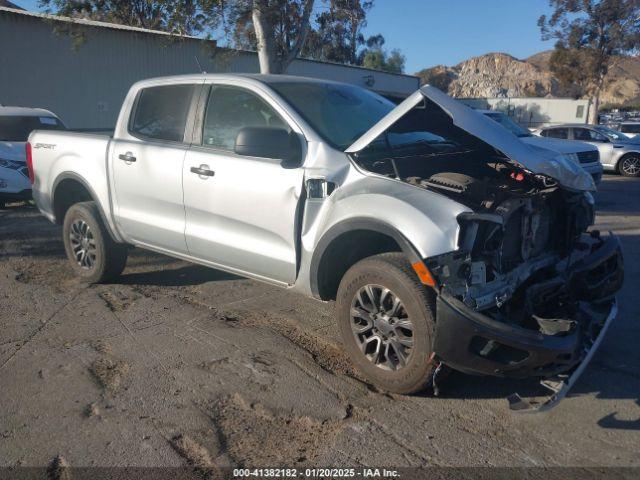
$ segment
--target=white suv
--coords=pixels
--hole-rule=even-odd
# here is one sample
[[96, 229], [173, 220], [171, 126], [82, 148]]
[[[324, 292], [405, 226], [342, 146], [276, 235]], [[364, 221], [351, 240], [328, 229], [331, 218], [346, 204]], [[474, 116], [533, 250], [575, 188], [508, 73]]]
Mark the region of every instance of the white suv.
[[34, 130], [64, 130], [65, 126], [56, 115], [49, 111], [43, 109], [16, 107], [6, 107], [0, 106], [0, 208], [4, 207], [5, 203], [9, 201], [26, 200], [31, 198], [31, 187], [25, 160], [25, 144], [30, 133]]

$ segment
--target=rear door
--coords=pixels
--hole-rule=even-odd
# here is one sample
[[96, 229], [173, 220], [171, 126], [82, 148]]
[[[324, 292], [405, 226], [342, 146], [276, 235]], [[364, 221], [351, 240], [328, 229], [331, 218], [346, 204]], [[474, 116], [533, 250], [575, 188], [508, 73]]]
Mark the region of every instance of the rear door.
[[297, 262], [297, 240], [296, 235], [304, 173], [301, 165], [296, 167], [284, 166], [281, 159], [262, 158], [241, 156], [234, 153], [235, 138], [242, 127], [277, 127], [292, 131], [292, 121], [285, 119], [286, 113], [264, 93], [243, 87], [214, 83], [203, 97], [203, 122], [196, 134], [197, 141], [188, 153], [184, 165], [184, 201], [186, 216], [186, 240], [190, 255], [216, 266], [280, 283], [291, 284], [295, 281]]
[[186, 254], [187, 250], [184, 234], [185, 216], [183, 201], [182, 178], [183, 165], [186, 153], [189, 147], [193, 116], [200, 87], [190, 83], [181, 84], [161, 85], [144, 88], [138, 93], [130, 118], [127, 136], [114, 140], [111, 150], [114, 191], [115, 218], [124, 235], [129, 242], [157, 248], [171, 252]]

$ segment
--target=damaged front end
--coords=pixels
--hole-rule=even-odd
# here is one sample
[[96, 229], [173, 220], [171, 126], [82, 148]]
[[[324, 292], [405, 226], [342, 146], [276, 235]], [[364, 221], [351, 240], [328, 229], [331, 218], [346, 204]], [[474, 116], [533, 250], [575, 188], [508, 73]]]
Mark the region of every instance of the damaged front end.
[[[437, 318], [434, 350], [440, 359], [453, 368], [468, 373], [521, 378], [554, 376], [570, 370], [583, 361], [600, 334], [615, 305], [615, 294], [621, 286], [623, 277], [622, 259], [619, 242], [615, 236], [602, 237], [596, 233], [580, 235], [570, 256], [555, 262], [546, 254], [538, 260], [522, 265], [532, 272], [520, 285], [510, 283], [501, 275], [490, 281], [477, 284], [473, 287], [474, 294], [458, 289], [460, 280], [471, 283], [473, 259], [469, 256], [465, 259], [455, 259], [453, 255], [445, 255], [431, 259], [427, 264], [443, 287], [437, 301]], [[476, 298], [486, 303], [480, 308], [476, 303]]]
[[[623, 281], [623, 260], [618, 238], [612, 235], [602, 235], [597, 231], [586, 232], [593, 219], [593, 205], [590, 193], [570, 192], [558, 187], [520, 190], [512, 188], [500, 199], [490, 195], [474, 208], [474, 213], [463, 213], [458, 219], [461, 227], [458, 250], [427, 259], [425, 263], [439, 285], [434, 350], [440, 362], [465, 373], [516, 378], [539, 377], [555, 379], [542, 384], [554, 392], [547, 402], [534, 408], [515, 394], [509, 399], [512, 409], [526, 411], [547, 409], [559, 402], [580, 374], [597, 348], [617, 310], [615, 296]], [[450, 196], [464, 195], [449, 191]]]
[[437, 306], [434, 351], [437, 361], [466, 373], [517, 378], [535, 377], [559, 379], [553, 402], [559, 400], [580, 373], [597, 347], [616, 311], [615, 295], [623, 282], [623, 261], [618, 237], [588, 230], [594, 220], [593, 182], [583, 170], [533, 150], [505, 130], [431, 87], [423, 87], [348, 149], [357, 165], [364, 170], [400, 181], [450, 198], [470, 209], [457, 217], [459, 225], [458, 247], [455, 251], [427, 258], [423, 261], [437, 284]]
[[[447, 195], [467, 202], [475, 211], [459, 216], [460, 229], [459, 250], [427, 259], [425, 263], [439, 285], [434, 350], [440, 360], [451, 367], [467, 373], [517, 378], [536, 377], [555, 377], [557, 381], [553, 396], [543, 407], [548, 408], [559, 401], [580, 373], [597, 347], [616, 310], [615, 295], [623, 283], [623, 263], [619, 240], [613, 235], [602, 236], [598, 231], [586, 232], [594, 217], [592, 195], [582, 192], [571, 192], [557, 186], [536, 185], [536, 177], [509, 174], [501, 186], [492, 180], [492, 192], [485, 191], [474, 201], [469, 182], [456, 175], [446, 174], [430, 180], [426, 188], [439, 189], [446, 181]], [[529, 406], [517, 396], [510, 401], [514, 409], [530, 410]]]

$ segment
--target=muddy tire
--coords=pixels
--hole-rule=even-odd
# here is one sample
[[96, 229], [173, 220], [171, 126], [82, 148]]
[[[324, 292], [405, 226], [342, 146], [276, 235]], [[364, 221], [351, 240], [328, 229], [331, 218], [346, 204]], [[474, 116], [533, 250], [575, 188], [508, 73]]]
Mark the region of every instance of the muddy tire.
[[617, 168], [618, 171], [621, 175], [629, 177], [636, 177], [640, 176], [640, 155], [636, 154], [630, 154], [621, 158], [618, 163]]
[[435, 293], [421, 283], [402, 253], [386, 253], [366, 258], [357, 263], [346, 272], [339, 286], [336, 302], [336, 312], [339, 329], [344, 347], [355, 365], [371, 383], [385, 391], [402, 394], [414, 393], [422, 390], [428, 385], [435, 366], [431, 361], [435, 322]]
[[114, 242], [104, 225], [97, 206], [94, 202], [83, 202], [72, 205], [64, 216], [63, 229], [63, 237], [66, 254], [75, 273], [87, 283], [100, 283], [108, 281], [120, 275], [125, 266], [128, 254], [126, 245]]

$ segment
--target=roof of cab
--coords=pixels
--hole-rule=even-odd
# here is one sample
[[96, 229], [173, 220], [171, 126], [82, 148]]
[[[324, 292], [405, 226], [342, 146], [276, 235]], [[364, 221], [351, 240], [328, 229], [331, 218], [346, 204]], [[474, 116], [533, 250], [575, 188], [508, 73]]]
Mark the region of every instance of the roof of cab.
[[174, 75], [172, 76], [156, 77], [146, 79], [136, 82], [135, 86], [143, 86], [149, 84], [170, 84], [174, 82], [211, 80], [247, 80], [263, 84], [284, 83], [308, 83], [337, 84], [350, 85], [343, 82], [337, 82], [332, 80], [300, 76], [288, 75], [261, 74], [241, 73], [202, 73], [200, 74]]
[[6, 106], [0, 106], [0, 116], [41, 116], [58, 117], [53, 113], [45, 109], [37, 108], [20, 107]]

